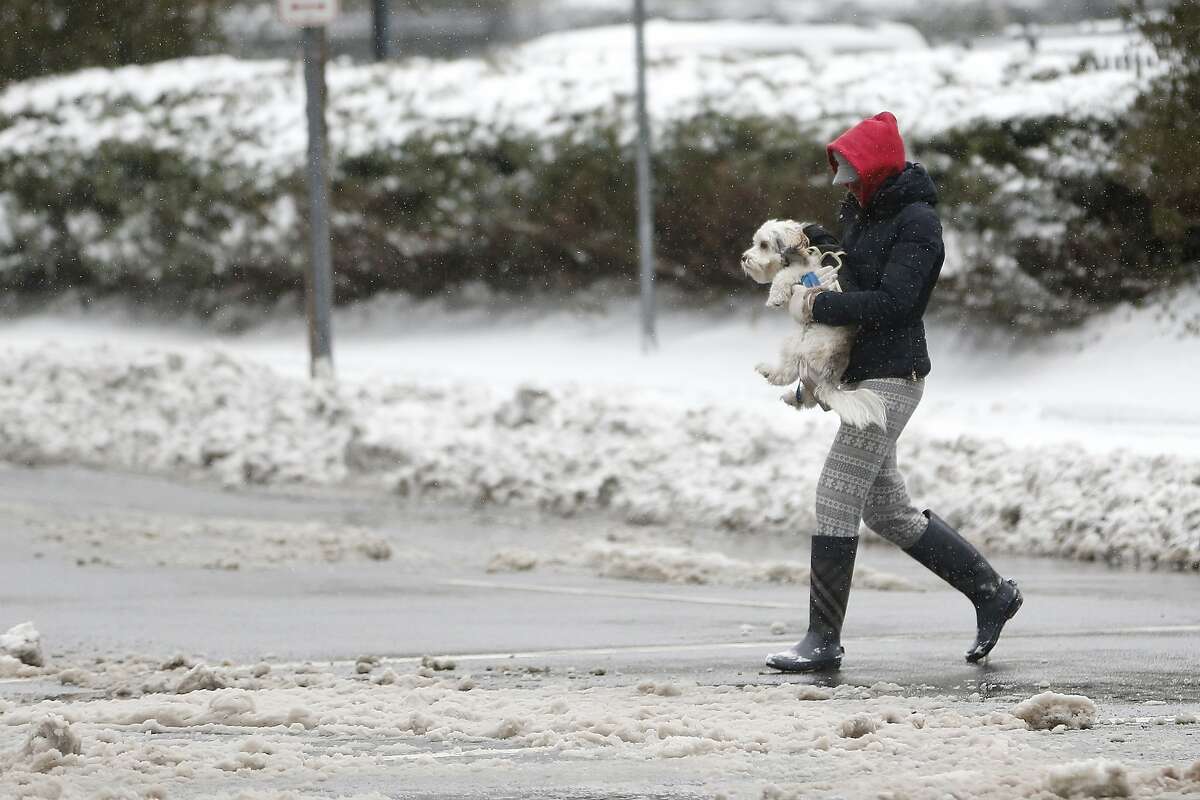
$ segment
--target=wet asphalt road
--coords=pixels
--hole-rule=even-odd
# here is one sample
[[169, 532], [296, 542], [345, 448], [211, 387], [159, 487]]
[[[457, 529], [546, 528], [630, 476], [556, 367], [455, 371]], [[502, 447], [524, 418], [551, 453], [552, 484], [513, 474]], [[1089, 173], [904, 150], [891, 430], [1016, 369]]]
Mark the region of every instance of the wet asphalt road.
[[[486, 573], [482, 567], [492, 550], [517, 544], [541, 550], [561, 545], [568, 533], [600, 536], [608, 522], [413, 507], [389, 498], [350, 492], [233, 492], [142, 477], [53, 468], [3, 470], [0, 504], [21, 509], [121, 512], [140, 510], [186, 515], [346, 521], [377, 528], [393, 542], [395, 560], [232, 571], [144, 566], [76, 566], [71, 551], [46, 548], [14, 513], [0, 531], [0, 626], [34, 619], [51, 651], [74, 656], [189, 653], [246, 663], [268, 655], [287, 660], [349, 660], [366, 653], [397, 659], [449, 653], [465, 664], [494, 662], [511, 656], [565, 668], [606, 668], [615, 681], [622, 672], [688, 676], [705, 683], [798, 680], [869, 684], [880, 681], [965, 697], [1028, 694], [1050, 687], [1115, 702], [1200, 703], [1200, 575], [1111, 569], [1104, 566], [998, 556], [997, 567], [1019, 579], [1027, 600], [988, 663], [974, 667], [961, 660], [973, 628], [973, 611], [959, 595], [940, 586], [904, 555], [886, 547], [863, 548], [860, 563], [920, 581], [925, 592], [855, 590], [847, 617], [845, 668], [832, 678], [782, 676], [761, 668], [763, 656], [800, 633], [807, 594], [803, 586], [687, 586], [605, 579], [578, 572]], [[730, 555], [805, 557], [794, 542], [741, 540], [723, 543]], [[788, 623], [787, 635], [771, 635], [772, 622]], [[416, 562], [404, 560], [408, 547], [425, 555]]]

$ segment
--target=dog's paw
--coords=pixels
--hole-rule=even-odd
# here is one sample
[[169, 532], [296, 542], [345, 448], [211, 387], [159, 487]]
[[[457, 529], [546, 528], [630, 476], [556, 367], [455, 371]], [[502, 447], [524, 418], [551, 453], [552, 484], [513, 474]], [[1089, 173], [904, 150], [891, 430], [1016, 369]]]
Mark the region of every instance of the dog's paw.
[[769, 292], [766, 304], [767, 308], [781, 308], [787, 305], [793, 294], [793, 287], [789, 286], [785, 289], [778, 289], [774, 288]]
[[797, 399], [795, 391], [789, 391], [781, 395], [781, 400], [786, 404], [794, 408], [799, 409], [802, 407], [800, 401]]
[[790, 314], [799, 325], [807, 325], [812, 322], [812, 307], [819, 290], [810, 289], [802, 291], [794, 292], [788, 303], [788, 309]]
[[761, 363], [755, 366], [755, 371], [770, 382], [774, 371], [770, 365], [765, 363]]

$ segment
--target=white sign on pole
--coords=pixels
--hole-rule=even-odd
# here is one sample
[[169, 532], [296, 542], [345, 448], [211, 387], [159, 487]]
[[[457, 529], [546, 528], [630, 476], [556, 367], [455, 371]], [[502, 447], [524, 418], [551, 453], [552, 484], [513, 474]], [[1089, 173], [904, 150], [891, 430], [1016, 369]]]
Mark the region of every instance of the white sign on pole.
[[285, 24], [296, 27], [322, 27], [331, 24], [338, 15], [339, 11], [339, 5], [338, 0], [278, 0], [280, 17]]

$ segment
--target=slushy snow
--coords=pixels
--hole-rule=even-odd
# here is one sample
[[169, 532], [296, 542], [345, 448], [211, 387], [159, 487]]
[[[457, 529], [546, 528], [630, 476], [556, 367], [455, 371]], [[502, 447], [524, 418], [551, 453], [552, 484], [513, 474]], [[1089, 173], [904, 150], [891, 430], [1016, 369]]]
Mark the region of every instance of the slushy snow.
[[36, 772], [46, 772], [58, 766], [74, 763], [67, 757], [80, 754], [82, 746], [81, 739], [68, 720], [56, 714], [50, 714], [32, 726], [21, 752], [27, 761], [29, 769]]
[[275, 665], [267, 674], [248, 666], [227, 666], [228, 688], [163, 694], [179, 667], [164, 676], [158, 660], [133, 658], [95, 665], [89, 680], [98, 696], [0, 704], [0, 753], [16, 754], [0, 774], [0, 796], [85, 798], [118, 784], [132, 796], [228, 796], [351, 778], [403, 785], [417, 777], [462, 776], [480, 770], [518, 778], [521, 769], [550, 760], [566, 767], [601, 758], [613, 768], [685, 758], [686, 771], [718, 790], [732, 776], [760, 776], [762, 797], [864, 796], [1025, 798], [1114, 796], [1122, 787], [1145, 798], [1197, 790], [1200, 766], [1150, 767], [1088, 758], [1089, 733], [1064, 738], [1036, 731], [997, 702], [983, 703], [909, 693], [895, 685], [821, 687], [802, 684], [705, 685], [663, 677], [615, 686], [597, 673], [564, 679], [539, 670], [508, 677], [484, 670], [476, 680], [383, 660], [381, 674], [344, 673], [314, 665]]
[[[255, 567], [273, 567], [310, 563], [338, 563], [348, 561], [387, 561], [394, 555], [390, 543], [378, 533], [359, 526], [324, 522], [272, 521], [218, 517], [201, 518], [133, 512], [47, 515], [46, 509], [14, 507], [7, 511], [21, 520], [43, 541], [67, 552], [80, 565], [100, 564], [107, 565], [152, 564], [230, 570]], [[415, 558], [415, 553], [405, 553], [406, 558]]]
[[[753, 561], [733, 557], [717, 551], [704, 551], [691, 547], [657, 544], [635, 544], [617, 541], [590, 541], [570, 551], [543, 556], [524, 548], [500, 550], [493, 555], [487, 566], [488, 572], [528, 572], [541, 565], [582, 567], [601, 577], [653, 582], [700, 585], [772, 583], [791, 584], [808, 584], [810, 575], [809, 564], [787, 560]], [[854, 581], [856, 587], [890, 591], [922, 591], [919, 585], [900, 576], [859, 565], [855, 569]]]
[[1125, 765], [1118, 762], [1102, 760], [1078, 762], [1050, 768], [1047, 777], [1047, 788], [1060, 797], [1068, 798], [1073, 797], [1098, 798], [1130, 797], [1133, 793]]

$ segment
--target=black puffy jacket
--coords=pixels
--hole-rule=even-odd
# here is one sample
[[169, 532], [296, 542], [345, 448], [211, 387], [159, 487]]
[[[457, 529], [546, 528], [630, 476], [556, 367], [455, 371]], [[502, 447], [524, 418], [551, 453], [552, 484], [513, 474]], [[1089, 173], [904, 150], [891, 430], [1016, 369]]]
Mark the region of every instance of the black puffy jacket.
[[[945, 258], [941, 224], [936, 210], [937, 190], [923, 165], [908, 162], [904, 170], [886, 181], [870, 199], [864, 211], [851, 194], [842, 205], [840, 220], [844, 228], [840, 246], [846, 253], [839, 279], [843, 292], [822, 292], [813, 304], [813, 319], [821, 324], [861, 326], [842, 382], [853, 383], [871, 378], [904, 377], [915, 379], [929, 374], [931, 367], [922, 319]], [[823, 246], [840, 245], [836, 238], [814, 224], [805, 228], [812, 243]]]

